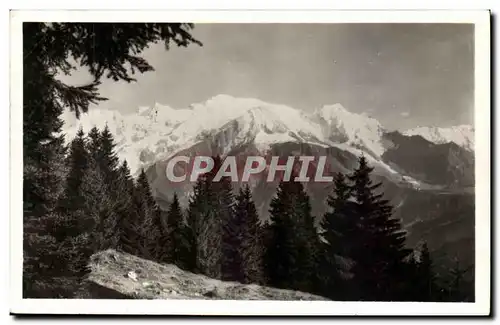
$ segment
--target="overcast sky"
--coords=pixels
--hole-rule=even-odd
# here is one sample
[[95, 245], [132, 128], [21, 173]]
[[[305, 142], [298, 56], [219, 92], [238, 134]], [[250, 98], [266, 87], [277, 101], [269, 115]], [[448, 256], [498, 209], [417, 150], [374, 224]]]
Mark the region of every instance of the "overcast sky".
[[[102, 108], [115, 109], [125, 113], [157, 102], [179, 108], [207, 99], [218, 94], [257, 98], [306, 110], [312, 110], [327, 104], [340, 103], [352, 112], [365, 112], [376, 118], [389, 129], [405, 129], [418, 126], [447, 126], [473, 123], [474, 83], [473, 65], [474, 37], [473, 25], [449, 24], [197, 24], [192, 34], [205, 44], [201, 47], [193, 45], [188, 48], [173, 48], [167, 52], [162, 45], [156, 45], [144, 52], [144, 56], [157, 70], [137, 77], [138, 82], [133, 84], [104, 81], [100, 92], [111, 100], [100, 104]], [[72, 80], [80, 82], [86, 79], [85, 72], [78, 72]]]

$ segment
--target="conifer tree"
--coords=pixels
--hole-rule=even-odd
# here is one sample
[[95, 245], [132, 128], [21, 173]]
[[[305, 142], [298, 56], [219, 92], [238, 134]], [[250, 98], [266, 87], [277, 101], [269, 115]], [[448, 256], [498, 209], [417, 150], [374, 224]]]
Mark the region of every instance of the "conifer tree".
[[238, 251], [241, 261], [241, 269], [243, 277], [241, 283], [253, 283], [264, 284], [263, 267], [263, 249], [264, 251], [262, 231], [259, 223], [259, 219], [255, 205], [252, 199], [251, 190], [247, 184], [243, 189], [240, 188], [239, 193], [236, 199], [235, 212], [235, 224], [241, 224], [240, 231], [236, 235], [241, 238]]
[[221, 183], [217, 184], [213, 181], [220, 165], [220, 157], [214, 158], [214, 168], [203, 176], [204, 187], [203, 196], [204, 204], [206, 209], [202, 212], [198, 230], [197, 245], [197, 265], [201, 272], [212, 278], [222, 279], [223, 277], [224, 257], [223, 245], [227, 239], [224, 235], [223, 223], [231, 214], [230, 207], [224, 204], [229, 200], [226, 185]]
[[315, 290], [315, 281], [314, 276], [315, 268], [316, 244], [318, 240], [316, 230], [312, 223], [311, 209], [308, 196], [305, 192], [302, 183], [293, 181], [285, 182], [282, 181], [278, 187], [277, 192], [271, 203], [271, 209], [270, 242], [267, 243], [267, 249], [265, 255], [265, 267], [270, 286], [311, 292]]
[[319, 289], [318, 267], [319, 257], [319, 238], [317, 230], [314, 224], [314, 218], [311, 213], [311, 206], [309, 196], [305, 191], [302, 183], [296, 182], [297, 197], [294, 203], [293, 209], [296, 215], [295, 228], [295, 232], [297, 243], [297, 259], [299, 264], [297, 269], [297, 273], [294, 277], [295, 283], [293, 287], [303, 291], [317, 293]]
[[118, 198], [117, 209], [116, 211], [118, 216], [117, 233], [118, 238], [117, 249], [127, 250], [123, 247], [126, 246], [127, 238], [135, 238], [135, 234], [133, 232], [134, 227], [133, 226], [135, 219], [137, 219], [133, 204], [134, 182], [131, 176], [127, 161], [124, 160], [118, 171], [118, 183], [117, 187], [120, 194]]
[[220, 231], [221, 242], [220, 243], [220, 263], [221, 273], [220, 278], [224, 280], [242, 281], [241, 262], [241, 258], [238, 251], [241, 241], [240, 232], [241, 234], [241, 224], [235, 218], [234, 208], [235, 202], [233, 191], [231, 178], [226, 176], [217, 181], [212, 180], [222, 167], [222, 160], [220, 156], [214, 157], [214, 167], [211, 173], [208, 174], [211, 181], [211, 185], [215, 200], [214, 206], [219, 227], [216, 231]]
[[99, 130], [96, 126], [93, 126], [87, 135], [87, 149], [91, 157], [95, 162], [99, 161], [99, 156], [101, 152], [101, 144], [100, 137], [101, 139], [101, 134]]
[[215, 195], [213, 192], [209, 175], [203, 175], [202, 188], [200, 192], [201, 195], [195, 199], [196, 210], [193, 211], [192, 217], [196, 218], [195, 225], [196, 223], [196, 268], [202, 273], [213, 278], [221, 278], [222, 247], [222, 224], [215, 208]]
[[229, 246], [228, 242], [233, 239], [225, 235], [224, 225], [227, 224], [233, 215], [234, 201], [231, 184], [227, 177], [223, 177], [220, 181], [214, 182], [213, 180], [217, 173], [221, 165], [221, 161], [220, 157], [214, 157], [214, 167], [211, 171], [199, 176], [197, 182], [194, 187], [194, 192], [190, 200], [188, 212], [188, 224], [191, 230], [192, 255], [196, 261], [195, 270], [213, 278], [221, 279], [223, 276], [231, 273], [232, 263], [230, 251], [235, 248]]
[[63, 109], [57, 99], [52, 82], [54, 78], [50, 63], [47, 59], [49, 53], [54, 53], [49, 48], [43, 28], [44, 24], [38, 23], [24, 23], [23, 28], [23, 160], [23, 204], [24, 216], [27, 222], [33, 217], [43, 217], [52, 211], [58, 201], [63, 178], [61, 161], [64, 161], [64, 138], [60, 134], [63, 123], [59, 117]]
[[90, 140], [89, 147], [98, 151], [92, 154], [96, 164], [96, 169], [100, 174], [100, 178], [106, 190], [107, 201], [108, 205], [103, 207], [102, 220], [102, 229], [106, 244], [110, 247], [116, 247], [119, 241], [118, 225], [120, 217], [117, 212], [120, 202], [119, 196], [122, 194], [119, 191], [119, 161], [115, 151], [115, 145], [113, 136], [107, 125], [97, 138], [95, 132], [91, 129], [89, 136]]
[[198, 265], [198, 239], [201, 232], [202, 220], [204, 214], [208, 208], [207, 195], [205, 194], [207, 190], [206, 188], [205, 175], [200, 175], [193, 187], [193, 193], [189, 199], [187, 226], [187, 230], [189, 246], [188, 265], [188, 270], [195, 272], [202, 272]]
[[151, 190], [145, 171], [142, 169], [138, 177], [134, 193], [134, 201], [139, 220], [141, 220], [141, 226], [139, 232], [139, 246], [142, 256], [148, 259], [159, 261], [165, 260], [165, 248], [161, 240], [165, 233], [164, 227], [161, 218], [161, 214], [152, 195]]
[[79, 129], [76, 136], [72, 141], [70, 145], [70, 149], [68, 159], [67, 158], [69, 171], [66, 179], [64, 191], [62, 196], [60, 199], [60, 204], [61, 213], [69, 213], [82, 209], [83, 201], [80, 196], [80, 192], [83, 178], [89, 166], [89, 154], [86, 149], [85, 139], [83, 130]]
[[418, 279], [417, 283], [418, 287], [418, 298], [422, 301], [436, 301], [437, 296], [438, 292], [438, 288], [436, 282], [436, 277], [433, 268], [433, 264], [430, 253], [428, 247], [426, 243], [424, 243], [421, 248], [420, 257], [419, 263], [417, 265]]
[[293, 218], [291, 208], [292, 195], [289, 189], [290, 183], [280, 182], [275, 196], [272, 200], [270, 206], [270, 213], [269, 240], [267, 244], [267, 249], [265, 253], [265, 261], [266, 273], [270, 286], [281, 288], [292, 288], [293, 279], [295, 268], [295, 250]]
[[120, 225], [121, 231], [119, 242], [119, 248], [123, 251], [132, 255], [143, 257], [148, 257], [150, 256], [143, 256], [149, 254], [144, 254], [144, 245], [145, 241], [144, 234], [144, 225], [141, 219], [139, 214], [135, 208], [135, 197], [132, 202], [132, 210], [122, 221]]
[[177, 194], [175, 193], [167, 214], [167, 226], [168, 236], [167, 247], [168, 251], [167, 255], [168, 261], [175, 264], [179, 267], [186, 270], [189, 269], [190, 264], [189, 257], [190, 253], [188, 229], [183, 217]]
[[82, 180], [82, 187], [80, 193], [84, 206], [83, 211], [94, 220], [94, 227], [92, 235], [94, 251], [113, 247], [117, 238], [111, 238], [113, 233], [109, 228], [114, 227], [107, 222], [114, 219], [110, 216], [115, 214], [116, 202], [110, 197], [108, 189], [104, 181], [104, 178], [96, 161], [91, 159], [87, 170]]
[[352, 184], [352, 192], [355, 203], [352, 215], [357, 219], [359, 235], [357, 238], [363, 238], [353, 249], [351, 256], [354, 262], [352, 271], [357, 287], [357, 293], [360, 300], [400, 300], [402, 295], [400, 288], [405, 279], [404, 275], [406, 267], [405, 260], [411, 251], [404, 247], [405, 241], [405, 234], [402, 230], [399, 220], [392, 218], [392, 208], [388, 201], [383, 198], [383, 194], [376, 194], [375, 191], [380, 187], [381, 183], [373, 184], [370, 178], [373, 168], [368, 166], [366, 159], [363, 155], [359, 160], [359, 165], [349, 177]]
[[119, 160], [116, 154], [115, 149], [115, 145], [113, 136], [110, 131], [107, 124], [104, 129], [100, 134], [99, 143], [98, 162], [100, 170], [103, 174], [104, 181], [110, 188], [110, 192], [113, 197], [117, 195], [116, 190], [116, 185], [118, 173]]
[[357, 220], [352, 214], [351, 190], [347, 182], [344, 174], [338, 173], [334, 179], [334, 189], [332, 194], [328, 196], [327, 201], [330, 211], [325, 213], [320, 225], [323, 241], [321, 245], [321, 269], [320, 276], [322, 280], [322, 293], [330, 298], [341, 300], [348, 299], [350, 295], [350, 290], [348, 284], [350, 260], [353, 246], [363, 238], [357, 238]]

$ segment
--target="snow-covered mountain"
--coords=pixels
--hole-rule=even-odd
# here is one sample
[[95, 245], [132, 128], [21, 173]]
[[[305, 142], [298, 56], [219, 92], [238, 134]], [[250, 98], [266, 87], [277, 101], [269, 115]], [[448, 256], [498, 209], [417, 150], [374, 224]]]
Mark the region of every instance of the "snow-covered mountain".
[[460, 125], [446, 128], [440, 127], [419, 127], [405, 131], [407, 132], [402, 133], [407, 136], [411, 136], [420, 135], [425, 139], [429, 141], [437, 144], [441, 144], [448, 143], [452, 142], [467, 150], [471, 152], [474, 151], [474, 130], [473, 126], [469, 125]]
[[339, 104], [326, 106], [309, 114], [288, 106], [263, 102], [257, 99], [245, 98], [236, 98], [226, 95], [218, 95], [204, 102], [193, 104], [187, 109], [176, 109], [159, 104], [149, 107], [140, 107], [135, 113], [124, 115], [117, 111], [92, 109], [78, 120], [69, 112], [64, 114], [65, 125], [63, 131], [70, 140], [81, 126], [86, 133], [91, 127], [96, 126], [101, 129], [106, 125], [115, 136], [119, 156], [128, 161], [132, 169], [136, 170], [159, 159], [165, 159], [179, 151], [190, 147], [206, 137], [225, 131], [230, 133], [224, 152], [236, 146], [251, 142], [264, 152], [273, 143], [295, 142], [308, 143], [326, 146], [343, 144], [354, 150], [366, 150], [377, 156], [383, 152], [380, 139], [383, 130], [377, 121], [368, 117], [349, 112]]
[[[289, 142], [309, 144], [324, 147], [335, 147], [358, 156], [363, 153], [376, 168], [388, 177], [402, 178], [411, 183], [417, 183], [414, 179], [399, 174], [381, 158], [387, 149], [384, 144], [385, 129], [377, 120], [366, 115], [353, 113], [349, 111], [340, 104], [326, 105], [309, 113], [284, 105], [269, 103], [254, 98], [237, 98], [227, 95], [218, 95], [204, 102], [192, 104], [188, 108], [178, 109], [156, 103], [153, 107], [141, 107], [134, 113], [124, 115], [117, 111], [92, 109], [77, 120], [72, 113], [66, 112], [63, 117], [65, 121], [63, 132], [67, 140], [72, 139], [80, 127], [87, 133], [94, 125], [101, 129], [107, 125], [115, 137], [119, 158], [127, 160], [133, 173], [137, 173], [142, 168], [146, 168], [159, 161], [165, 160], [181, 151], [186, 150], [207, 139], [217, 139], [216, 144], [224, 155], [235, 148], [251, 144], [264, 154], [272, 145]], [[439, 143], [446, 142], [450, 139], [470, 151], [473, 146], [473, 131], [462, 126], [452, 130], [423, 128], [407, 131], [407, 135], [418, 134], [432, 142]]]
[[315, 111], [314, 115], [322, 128], [323, 135], [328, 141], [335, 142], [346, 143], [349, 145], [367, 150], [379, 158], [384, 153], [384, 147], [382, 143], [382, 137], [385, 131], [379, 121], [364, 114], [356, 114], [349, 111], [339, 104], [325, 106]]

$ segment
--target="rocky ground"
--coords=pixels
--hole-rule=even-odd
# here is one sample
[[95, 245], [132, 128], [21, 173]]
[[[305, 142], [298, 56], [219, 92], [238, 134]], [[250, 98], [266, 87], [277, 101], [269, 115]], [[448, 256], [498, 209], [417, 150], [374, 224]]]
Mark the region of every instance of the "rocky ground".
[[327, 300], [326, 298], [302, 292], [265, 287], [253, 284], [245, 285], [235, 282], [227, 282], [214, 279], [201, 275], [185, 271], [174, 265], [168, 264], [163, 265], [128, 254], [112, 250], [106, 250], [93, 255], [90, 260], [91, 271], [86, 280], [87, 297], [96, 299], [101, 298], [111, 299], [115, 298], [130, 299], [214, 299], [237, 300]]

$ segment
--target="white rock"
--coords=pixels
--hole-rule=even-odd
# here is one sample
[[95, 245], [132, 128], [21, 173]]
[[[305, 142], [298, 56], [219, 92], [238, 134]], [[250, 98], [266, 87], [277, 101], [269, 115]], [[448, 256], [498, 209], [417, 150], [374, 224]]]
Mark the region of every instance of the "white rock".
[[130, 271], [129, 273], [128, 271], [128, 277], [134, 281], [137, 281], [137, 275], [134, 271]]

